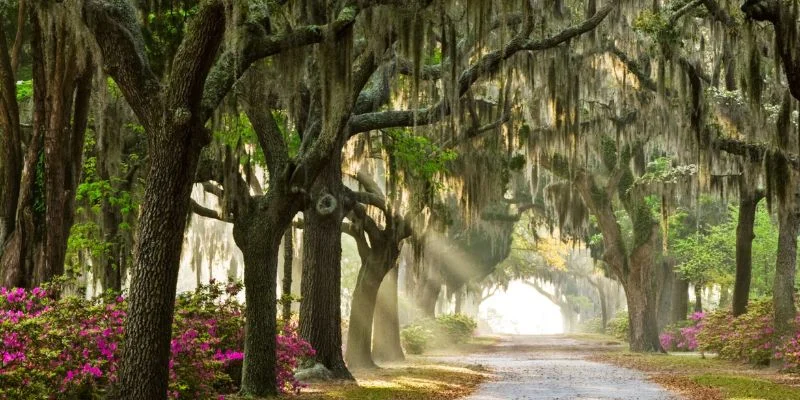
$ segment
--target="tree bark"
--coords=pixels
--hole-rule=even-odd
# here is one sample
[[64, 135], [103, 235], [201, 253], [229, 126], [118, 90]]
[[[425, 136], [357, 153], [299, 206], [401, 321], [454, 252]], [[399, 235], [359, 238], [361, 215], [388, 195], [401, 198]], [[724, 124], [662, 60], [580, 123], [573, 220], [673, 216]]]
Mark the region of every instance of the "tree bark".
[[441, 289], [441, 282], [432, 279], [423, 281], [422, 294], [418, 301], [418, 305], [420, 309], [423, 318], [435, 318], [436, 314], [436, 306]]
[[600, 301], [601, 315], [601, 324], [603, 332], [605, 332], [607, 325], [609, 317], [609, 308], [607, 296], [607, 291], [602, 280], [598, 278], [594, 278], [588, 275], [587, 280], [598, 292], [598, 297]]
[[161, 132], [152, 135], [149, 152], [151, 163], [139, 221], [139, 229], [129, 292], [129, 307], [126, 325], [126, 337], [116, 395], [118, 399], [166, 399], [171, 336], [178, 271], [191, 189], [193, 176], [201, 149], [205, 143], [195, 138], [208, 137], [204, 126], [162, 128]]
[[464, 295], [462, 289], [458, 289], [454, 294], [454, 310], [455, 314], [461, 314], [462, 310], [463, 302], [464, 298], [463, 300]]
[[626, 297], [628, 305], [628, 312], [630, 324], [629, 340], [630, 346], [630, 350], [634, 352], [652, 352], [661, 351], [657, 327], [655, 298], [654, 293], [641, 285], [635, 284], [629, 284], [625, 289]]
[[341, 153], [337, 150], [327, 163], [312, 187], [311, 202], [303, 213], [305, 222], [303, 255], [304, 261], [301, 288], [300, 332], [302, 337], [309, 342], [316, 351], [315, 360], [330, 370], [336, 378], [352, 380], [353, 378], [346, 366], [342, 354], [341, 321], [341, 282], [341, 228], [343, 216], [343, 187], [341, 177]]
[[[67, 241], [74, 215], [74, 197], [81, 171], [83, 139], [88, 119], [92, 61], [83, 51], [83, 44], [75, 43], [76, 33], [65, 5], [50, 6], [34, 5], [30, 12], [32, 32], [31, 47], [33, 56], [34, 98], [33, 134], [22, 170], [19, 110], [15, 97], [16, 89], [13, 80], [13, 60], [9, 62], [4, 32], [0, 34], [0, 78], [3, 87], [0, 111], [0, 127], [3, 131], [4, 156], [6, 160], [2, 161], [3, 180], [0, 184], [3, 207], [0, 217], [0, 243], [3, 247], [2, 256], [3, 284], [9, 286], [37, 286], [63, 273]], [[30, 177], [35, 177], [41, 155], [43, 159], [43, 183], [38, 187]]]
[[286, 231], [283, 241], [284, 245], [284, 264], [282, 286], [281, 296], [282, 298], [282, 319], [287, 323], [291, 318], [291, 311], [292, 301], [291, 296], [292, 280], [293, 262], [294, 258], [293, 227], [290, 226]]
[[659, 269], [661, 283], [658, 288], [658, 300], [657, 319], [659, 332], [663, 330], [670, 323], [672, 315], [672, 309], [673, 305], [672, 300], [673, 287], [676, 283], [677, 277], [673, 270], [673, 265], [670, 259], [665, 259], [661, 261], [661, 266]]
[[694, 312], [703, 312], [702, 291], [703, 288], [701, 284], [695, 283], [693, 287], [694, 291], [695, 302], [694, 303]]
[[672, 310], [670, 323], [675, 323], [687, 320], [689, 295], [688, 292], [689, 286], [689, 282], [677, 276], [673, 286], [672, 297]]
[[725, 309], [729, 307], [731, 301], [730, 290], [728, 285], [720, 285], [720, 289], [719, 306], [720, 309]]
[[784, 199], [778, 199], [778, 211], [779, 231], [778, 248], [775, 275], [773, 282], [773, 299], [774, 325], [778, 337], [793, 333], [794, 321], [797, 313], [795, 305], [795, 284], [797, 249], [797, 242], [798, 224], [800, 220], [798, 216], [796, 196], [795, 190], [789, 185]]
[[754, 237], [754, 223], [758, 203], [764, 195], [762, 191], [755, 190], [742, 178], [740, 185], [739, 213], [738, 217], [736, 235], [736, 270], [732, 304], [733, 316], [743, 315], [747, 310], [752, 276], [752, 244]]
[[400, 327], [398, 311], [398, 290], [399, 268], [395, 259], [393, 265], [395, 265], [389, 273], [385, 277], [378, 293], [378, 299], [374, 314], [374, 327], [372, 352], [374, 360], [389, 362], [402, 361], [405, 357], [401, 346], [400, 337]]
[[[16, 84], [11, 61], [8, 56], [8, 47], [4, 29], [0, 28], [0, 89], [0, 142], [2, 156], [0, 160], [0, 208], [0, 251], [0, 260], [3, 259], [3, 249], [15, 226], [23, 163], [18, 103], [16, 97]], [[18, 270], [19, 265], [7, 265], [3, 262], [0, 266], [0, 278], [23, 276], [22, 272]], [[0, 279], [0, 286], [14, 287], [19, 283], [15, 277], [14, 279]], [[11, 271], [10, 267], [16, 269]]]
[[276, 287], [280, 241], [294, 214], [289, 211], [289, 205], [275, 194], [279, 188], [271, 187], [266, 197], [253, 201], [247, 206], [248, 210], [241, 213], [234, 224], [234, 238], [244, 257], [244, 278], [246, 302], [245, 353], [242, 374], [241, 391], [242, 395], [265, 396], [277, 394], [276, 357], [276, 314], [277, 310]]
[[657, 301], [657, 281], [652, 277], [656, 274], [655, 265], [654, 243], [658, 226], [653, 224], [650, 238], [638, 246], [627, 259], [628, 273], [623, 285], [625, 289], [629, 312], [630, 324], [630, 350], [636, 352], [659, 352], [663, 350], [660, 344], [657, 317], [658, 306]]
[[349, 368], [376, 368], [371, 352], [373, 335], [373, 324], [379, 290], [384, 277], [382, 259], [375, 260], [368, 256], [363, 262], [353, 294], [346, 353], [346, 360]]
[[609, 318], [609, 314], [608, 303], [605, 290], [601, 284], [597, 286], [598, 294], [600, 299], [601, 307], [601, 326], [604, 333], [606, 330]]

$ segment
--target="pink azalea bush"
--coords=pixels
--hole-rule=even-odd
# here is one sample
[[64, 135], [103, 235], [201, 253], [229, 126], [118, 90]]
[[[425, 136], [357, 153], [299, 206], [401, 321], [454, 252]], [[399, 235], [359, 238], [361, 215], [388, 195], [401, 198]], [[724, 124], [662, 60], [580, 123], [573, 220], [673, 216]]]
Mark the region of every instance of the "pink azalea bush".
[[686, 323], [667, 328], [660, 336], [660, 340], [662, 348], [667, 351], [694, 351], [698, 349], [697, 335], [703, 327], [704, 323], [705, 313], [701, 312], [694, 312]]
[[703, 351], [717, 353], [720, 358], [762, 365], [767, 364], [774, 354], [773, 344], [776, 340], [772, 323], [772, 301], [763, 299], [752, 301], [748, 307], [748, 312], [738, 317], [734, 318], [730, 312], [719, 310], [709, 314], [705, 317], [703, 326], [697, 334], [698, 348]]
[[[30, 290], [0, 288], [0, 399], [98, 398], [116, 381], [126, 314], [126, 301], [122, 296], [108, 295], [92, 301], [71, 297], [55, 300], [41, 287]], [[222, 395], [237, 391], [243, 358], [243, 307], [234, 299], [242, 285], [234, 284], [226, 286], [214, 282], [177, 298], [171, 345], [169, 397], [173, 399], [220, 399]], [[277, 337], [278, 365], [278, 386], [285, 392], [297, 392], [302, 385], [294, 378], [293, 372], [301, 359], [315, 354], [309, 344], [301, 339], [294, 324], [285, 324]]]

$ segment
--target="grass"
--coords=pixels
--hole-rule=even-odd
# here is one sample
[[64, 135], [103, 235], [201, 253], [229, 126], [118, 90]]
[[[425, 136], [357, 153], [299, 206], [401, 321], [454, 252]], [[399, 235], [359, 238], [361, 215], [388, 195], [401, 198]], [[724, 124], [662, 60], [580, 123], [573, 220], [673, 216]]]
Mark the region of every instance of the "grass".
[[302, 394], [292, 398], [304, 400], [333, 399], [364, 400], [386, 400], [390, 399], [405, 400], [446, 400], [455, 399], [468, 395], [474, 391], [478, 385], [486, 379], [489, 375], [479, 368], [459, 367], [437, 364], [423, 364], [408, 366], [398, 366], [371, 371], [354, 371], [358, 384], [348, 383], [332, 383], [314, 384], [303, 390]]
[[713, 374], [705, 374], [697, 376], [693, 376], [692, 380], [700, 385], [719, 389], [727, 399], [734, 399], [741, 400], [745, 399], [782, 400], [800, 400], [800, 389], [762, 379], [739, 376], [721, 376]]
[[791, 375], [779, 374], [776, 370], [767, 368], [755, 368], [744, 364], [736, 363], [711, 357], [702, 358], [696, 354], [643, 354], [624, 352], [613, 352], [606, 354], [599, 354], [592, 357], [597, 361], [605, 362], [646, 372], [653, 381], [678, 393], [690, 400], [800, 400], [800, 378]]

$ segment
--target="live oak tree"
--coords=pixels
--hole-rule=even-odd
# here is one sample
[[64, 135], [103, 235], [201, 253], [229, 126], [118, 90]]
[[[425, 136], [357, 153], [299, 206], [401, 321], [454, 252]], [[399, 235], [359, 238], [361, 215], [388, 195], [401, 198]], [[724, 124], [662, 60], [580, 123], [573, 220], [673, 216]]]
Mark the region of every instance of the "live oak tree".
[[[170, 335], [178, 266], [191, 188], [201, 149], [211, 140], [206, 124], [214, 110], [252, 63], [287, 49], [320, 42], [347, 29], [353, 22], [359, 6], [348, 7], [332, 24], [324, 26], [299, 26], [288, 32], [272, 33], [265, 12], [248, 13], [249, 9], [258, 10], [258, 3], [225, 2], [212, 0], [200, 2], [185, 31], [185, 35], [172, 60], [169, 76], [160, 78], [154, 74], [144, 50], [142, 31], [135, 8], [126, 1], [89, 1], [69, 5], [81, 9], [83, 20], [95, 38], [105, 71], [114, 79], [144, 128], [149, 140], [150, 169], [141, 207], [134, 264], [132, 268], [125, 348], [115, 398], [157, 399], [166, 397]], [[274, 384], [267, 379], [275, 373], [271, 366], [259, 369], [264, 375], [244, 379], [243, 391], [255, 394], [274, 393]], [[332, 139], [324, 135], [314, 145], [314, 150], [323, 152]], [[226, 32], [237, 40], [225, 41]], [[249, 379], [258, 384], [248, 386]]]
[[[6, 286], [33, 287], [63, 274], [68, 235], [73, 221], [75, 194], [81, 176], [83, 140], [88, 121], [96, 57], [90, 37], [80, 23], [79, 10], [67, 5], [20, 1], [17, 5], [16, 33], [10, 46], [4, 26], [0, 27], [0, 80], [2, 84], [2, 96], [0, 100], [0, 125], [3, 154], [1, 164], [0, 197], [3, 204], [0, 219], [0, 283]], [[27, 101], [27, 95], [17, 91], [17, 78], [22, 78], [23, 65], [33, 82], [31, 129], [22, 129], [28, 117], [21, 113], [20, 101]], [[30, 64], [21, 64], [25, 31], [30, 33]]]

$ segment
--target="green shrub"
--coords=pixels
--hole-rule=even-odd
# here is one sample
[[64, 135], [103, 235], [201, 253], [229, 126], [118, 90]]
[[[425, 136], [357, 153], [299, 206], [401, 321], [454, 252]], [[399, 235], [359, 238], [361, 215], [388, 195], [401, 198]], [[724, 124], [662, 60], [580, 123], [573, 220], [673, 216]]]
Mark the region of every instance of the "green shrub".
[[613, 318], [609, 320], [607, 324], [606, 333], [615, 337], [621, 340], [627, 341], [629, 338], [629, 321], [627, 311], [623, 310], [617, 313]]
[[472, 337], [477, 326], [477, 321], [468, 316], [460, 314], [452, 314], [438, 317], [435, 319], [425, 319], [417, 321], [401, 331], [401, 339], [403, 346], [409, 354], [421, 354], [429, 347], [445, 348], [466, 342]]
[[471, 317], [461, 314], [454, 314], [450, 315], [446, 315], [436, 318], [436, 329], [443, 335], [438, 335], [436, 337], [446, 341], [446, 343], [457, 344], [464, 343], [472, 337], [477, 326], [477, 322]]
[[421, 354], [425, 351], [432, 336], [432, 333], [424, 327], [420, 325], [411, 325], [401, 330], [401, 342], [406, 352], [410, 354]]
[[600, 334], [605, 333], [602, 324], [602, 317], [596, 317], [587, 320], [580, 323], [578, 328], [579, 332], [584, 333], [598, 333]]

